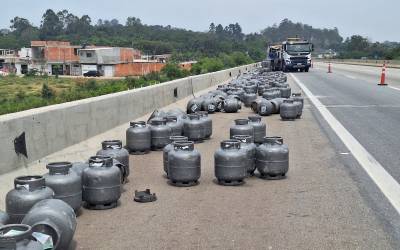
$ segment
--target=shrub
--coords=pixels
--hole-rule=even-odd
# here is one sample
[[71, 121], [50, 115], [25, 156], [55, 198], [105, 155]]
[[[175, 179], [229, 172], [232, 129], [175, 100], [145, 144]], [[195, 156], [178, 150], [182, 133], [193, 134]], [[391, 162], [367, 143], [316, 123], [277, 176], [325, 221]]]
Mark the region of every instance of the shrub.
[[146, 80], [151, 81], [153, 80], [156, 81], [160, 81], [160, 73], [156, 72], [150, 72], [150, 73], [142, 77]]
[[178, 65], [174, 63], [167, 63], [163, 68], [161, 71], [161, 73], [165, 75], [170, 79], [175, 79], [181, 77], [181, 71]]
[[137, 79], [130, 77], [126, 77], [125, 79], [125, 83], [128, 88], [129, 89], [133, 89], [137, 87], [137, 81], [136, 81]]
[[26, 96], [25, 92], [21, 90], [19, 90], [16, 94], [16, 99], [19, 100], [23, 100]]
[[42, 86], [41, 94], [42, 98], [46, 99], [50, 99], [54, 97], [55, 95], [55, 93], [53, 89], [49, 87], [47, 83], [44, 83]]
[[78, 89], [83, 90], [94, 90], [98, 89], [98, 85], [96, 81], [97, 80], [91, 79], [89, 80], [88, 80], [84, 82], [77, 83], [77, 85], [76, 85]]
[[25, 75], [25, 77], [32, 77], [38, 75], [38, 70], [36, 69], [29, 69], [29, 70]]

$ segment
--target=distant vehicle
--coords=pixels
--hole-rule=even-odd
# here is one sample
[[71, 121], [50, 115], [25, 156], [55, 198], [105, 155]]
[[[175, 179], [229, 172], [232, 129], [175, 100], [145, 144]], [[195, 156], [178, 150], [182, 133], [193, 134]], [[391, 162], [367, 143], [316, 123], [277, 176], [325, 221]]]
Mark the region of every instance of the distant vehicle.
[[84, 77], [98, 77], [102, 76], [100, 72], [95, 70], [90, 70], [92, 71], [89, 71], [83, 74]]
[[282, 71], [286, 72], [291, 71], [299, 71], [297, 70], [308, 72], [312, 62], [311, 55], [312, 50], [313, 52], [313, 44], [312, 44], [306, 40], [302, 40], [299, 38], [288, 38], [287, 41], [282, 42], [282, 44], [274, 45], [268, 47], [267, 61], [272, 71]]

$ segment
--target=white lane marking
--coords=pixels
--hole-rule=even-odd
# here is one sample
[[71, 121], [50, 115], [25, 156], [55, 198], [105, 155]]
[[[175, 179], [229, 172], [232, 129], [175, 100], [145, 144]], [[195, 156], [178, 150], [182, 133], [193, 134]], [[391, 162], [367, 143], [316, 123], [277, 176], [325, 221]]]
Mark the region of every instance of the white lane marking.
[[386, 108], [400, 108], [400, 105], [378, 105], [380, 104], [372, 105], [348, 105], [344, 104], [342, 105], [338, 104], [340, 105], [325, 105], [326, 108], [371, 108], [375, 107]]
[[391, 86], [388, 86], [389, 88], [400, 91], [400, 88], [395, 87]]
[[346, 77], [351, 79], [355, 79], [353, 80], [358, 79], [356, 77], [349, 75], [343, 75]]
[[400, 185], [383, 167], [351, 134], [330, 112], [312, 93], [297, 77], [290, 73], [290, 75], [308, 97], [332, 129], [346, 146], [361, 166], [375, 183], [400, 215]]

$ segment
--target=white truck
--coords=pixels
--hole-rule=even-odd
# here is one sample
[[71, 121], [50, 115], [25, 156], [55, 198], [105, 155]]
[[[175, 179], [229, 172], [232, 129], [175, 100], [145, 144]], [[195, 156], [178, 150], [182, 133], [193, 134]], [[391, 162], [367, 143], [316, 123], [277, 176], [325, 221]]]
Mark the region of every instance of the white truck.
[[313, 50], [313, 44], [312, 44], [306, 40], [302, 40], [299, 38], [288, 38], [287, 41], [282, 42], [281, 44], [268, 46], [268, 50], [267, 61], [272, 71], [282, 71], [286, 72], [291, 71], [297, 71], [308, 72], [312, 62], [311, 53]]

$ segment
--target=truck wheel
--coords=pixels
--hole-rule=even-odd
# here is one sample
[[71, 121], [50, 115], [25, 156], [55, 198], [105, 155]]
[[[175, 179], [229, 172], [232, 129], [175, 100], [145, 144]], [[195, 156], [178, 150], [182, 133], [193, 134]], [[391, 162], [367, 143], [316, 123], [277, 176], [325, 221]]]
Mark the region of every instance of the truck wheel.
[[305, 70], [305, 72], [309, 72], [309, 67], [306, 67]]

